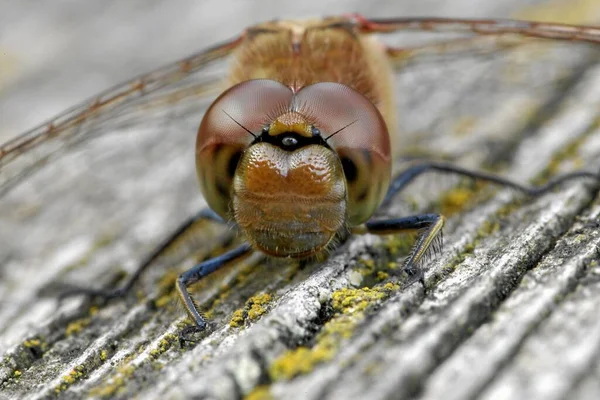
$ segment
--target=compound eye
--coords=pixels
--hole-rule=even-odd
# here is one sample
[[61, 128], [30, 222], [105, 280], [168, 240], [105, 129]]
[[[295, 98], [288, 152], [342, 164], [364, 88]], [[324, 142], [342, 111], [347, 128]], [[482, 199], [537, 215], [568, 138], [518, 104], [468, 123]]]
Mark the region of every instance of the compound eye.
[[198, 131], [196, 143], [196, 167], [201, 190], [209, 206], [223, 218], [229, 218], [230, 195], [233, 179], [239, 159], [245, 150], [261, 132], [271, 117], [288, 109], [293, 95], [292, 90], [278, 82], [269, 80], [251, 80], [235, 85], [223, 93], [213, 102], [204, 115]]
[[317, 127], [329, 146], [337, 152], [345, 175], [348, 195], [348, 222], [352, 225], [357, 225], [367, 220], [376, 211], [388, 188], [391, 174], [390, 145], [389, 133], [383, 118], [378, 109], [366, 97], [345, 85], [329, 82], [324, 82], [307, 86], [298, 92], [295, 101], [301, 108], [297, 111], [311, 116], [313, 124]]

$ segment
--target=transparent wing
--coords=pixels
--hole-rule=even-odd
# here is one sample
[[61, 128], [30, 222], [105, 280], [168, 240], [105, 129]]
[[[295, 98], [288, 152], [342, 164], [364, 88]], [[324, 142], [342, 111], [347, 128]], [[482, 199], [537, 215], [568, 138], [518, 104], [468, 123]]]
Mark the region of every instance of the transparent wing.
[[[205, 108], [210, 104], [212, 94], [217, 93], [225, 73], [226, 57], [238, 42], [234, 39], [206, 50], [115, 87], [2, 145], [0, 153], [0, 271], [10, 273], [5, 276], [6, 287], [14, 287], [34, 271], [38, 279], [31, 284], [33, 291], [66, 272], [76, 273], [96, 264], [101, 272], [109, 268], [108, 280], [116, 270], [134, 268], [141, 254], [147, 254], [163, 235], [202, 206], [202, 199], [198, 192], [193, 164], [195, 133]], [[20, 306], [5, 307], [6, 313], [0, 312], [0, 320], [11, 317]], [[19, 292], [5, 297], [18, 305]]]
[[215, 46], [111, 88], [89, 100], [70, 109], [41, 125], [30, 130], [0, 146], [0, 197], [26, 176], [42, 166], [51, 158], [60, 154], [69, 147], [98, 136], [127, 121], [132, 124], [135, 114], [140, 115], [141, 110], [145, 116], [151, 116], [149, 109], [160, 110], [209, 94], [221, 86], [216, 82], [214, 62], [228, 55], [242, 39], [240, 37]]
[[[97, 276], [99, 288], [122, 268], [130, 271], [173, 228], [204, 204], [198, 191], [194, 168], [194, 143], [196, 130], [213, 92], [226, 67], [221, 61], [238, 42], [233, 40], [115, 88], [0, 147], [0, 221], [0, 261], [10, 273], [3, 280], [24, 279], [34, 271], [37, 275], [33, 286], [59, 280], [76, 281], [78, 276]], [[545, 30], [570, 31], [562, 40], [532, 38], [531, 31], [520, 32], [512, 25], [511, 31], [485, 31], [473, 21], [435, 20], [444, 32], [432, 32], [433, 22], [412, 19], [407, 21], [370, 21], [396, 31], [393, 35], [381, 35], [389, 47], [390, 60], [397, 69], [395, 86], [402, 151], [405, 155], [427, 155], [453, 159], [465, 166], [487, 164], [498, 171], [511, 159], [525, 138], [551, 140], [553, 144], [539, 147], [557, 149], [589, 133], [587, 128], [597, 115], [600, 93], [590, 85], [600, 52], [595, 42], [598, 35], [591, 27], [580, 31], [559, 25], [544, 24]], [[565, 118], [573, 128], [554, 134], [538, 134], [550, 119]], [[544, 168], [552, 154], [535, 154], [535, 146], [529, 146], [534, 169]], [[565, 108], [576, 101], [579, 113], [563, 116]], [[418, 32], [400, 32], [399, 26], [410, 27]], [[148, 282], [154, 282], [153, 272], [149, 271]], [[143, 288], [152, 291], [152, 284]]]
[[[95, 137], [100, 136], [119, 126], [147, 123], [163, 116], [184, 103], [222, 89], [218, 82], [218, 69], [211, 63], [229, 54], [242, 41], [241, 37], [223, 43], [112, 88], [0, 146], [0, 196], [55, 156], [63, 154], [66, 149]], [[417, 76], [421, 76], [439, 90], [440, 82], [459, 85], [460, 77], [454, 76], [440, 80], [426, 75], [425, 68], [432, 68], [437, 71], [460, 71], [466, 78], [474, 75], [462, 73], [462, 68], [448, 64], [467, 64], [476, 57], [477, 69], [488, 76], [488, 82], [476, 86], [482, 88], [492, 85], [493, 67], [481, 67], [504, 57], [504, 65], [515, 65], [506, 59], [506, 50], [526, 43], [525, 37], [547, 38], [546, 43], [536, 42], [536, 48], [565, 47], [570, 51], [584, 42], [600, 43], [600, 30], [594, 27], [502, 20], [470, 20], [435, 18], [380, 19], [369, 20], [359, 15], [349, 15], [349, 19], [358, 25], [364, 33], [416, 32], [429, 34], [428, 45], [403, 47], [412, 39], [405, 40], [401, 46], [391, 47], [389, 51], [390, 57], [402, 73], [399, 82], [413, 81], [418, 87], [418, 92], [431, 92], [426, 83], [422, 84]], [[464, 38], [456, 39], [456, 35], [480, 36], [484, 38]], [[548, 39], [563, 40], [568, 43], [559, 45]], [[409, 90], [412, 101], [420, 96]], [[446, 113], [440, 112], [435, 114], [444, 117]], [[399, 96], [401, 102], [405, 96]]]
[[600, 28], [592, 26], [580, 26], [556, 23], [548, 23], [516, 20], [498, 19], [479, 19], [429, 18], [401, 18], [379, 19], [369, 19], [357, 14], [348, 16], [354, 19], [364, 33], [388, 33], [402, 31], [434, 32], [456, 34], [464, 33], [468, 34], [487, 35], [514, 34], [531, 37], [573, 41], [585, 41], [593, 43], [600, 43]]
[[[396, 97], [400, 129], [397, 133], [404, 144], [401, 155], [420, 155], [450, 159], [469, 159], [474, 166], [484, 164], [496, 171], [511, 161], [511, 154], [524, 139], [534, 135], [552, 119], [560, 118], [567, 107], [577, 101], [580, 111], [580, 120], [572, 120], [573, 125], [581, 123], [591, 129], [597, 117], [598, 104], [595, 92], [589, 82], [597, 73], [600, 56], [600, 29], [592, 27], [504, 20], [406, 19], [366, 20], [358, 18], [366, 32], [395, 33], [384, 37], [388, 40], [390, 60], [396, 69]], [[555, 139], [557, 148], [577, 139], [572, 131], [565, 130], [561, 139]], [[423, 44], [414, 46], [415, 37]], [[448, 40], [439, 42], [440, 35]]]

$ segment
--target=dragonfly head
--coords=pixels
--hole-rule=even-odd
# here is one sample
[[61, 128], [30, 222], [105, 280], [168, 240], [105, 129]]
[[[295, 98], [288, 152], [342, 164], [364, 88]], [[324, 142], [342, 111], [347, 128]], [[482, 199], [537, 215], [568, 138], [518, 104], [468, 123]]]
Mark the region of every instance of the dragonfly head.
[[384, 121], [376, 107], [363, 96], [346, 86], [335, 83], [320, 83], [305, 87], [296, 92], [278, 82], [267, 80], [252, 80], [235, 85], [219, 97], [208, 109], [199, 129], [196, 151], [197, 170], [202, 191], [210, 207], [225, 218], [234, 219], [250, 242], [258, 249], [270, 255], [282, 257], [306, 257], [322, 252], [338, 233], [350, 226], [364, 222], [376, 211], [389, 185], [390, 174], [389, 137]]

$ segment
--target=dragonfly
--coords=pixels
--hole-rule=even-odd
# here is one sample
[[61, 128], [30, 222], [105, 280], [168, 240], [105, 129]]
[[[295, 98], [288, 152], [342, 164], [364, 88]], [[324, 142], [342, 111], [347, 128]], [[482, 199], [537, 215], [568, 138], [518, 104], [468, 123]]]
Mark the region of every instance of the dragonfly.
[[[402, 66], [415, 55], [467, 48], [491, 41], [510, 47], [526, 38], [600, 44], [600, 28], [513, 20], [479, 20], [432, 18], [369, 19], [356, 13], [342, 16], [302, 20], [275, 20], [248, 27], [241, 35], [110, 89], [0, 146], [0, 196], [8, 196], [31, 176], [57, 158], [103, 135], [114, 124], [136, 124], [129, 119], [132, 109], [143, 114], [221, 92], [198, 120], [195, 154], [196, 170], [201, 193], [209, 206], [184, 221], [141, 262], [123, 285], [116, 289], [70, 288], [63, 296], [86, 295], [106, 299], [123, 297], [132, 289], [144, 271], [166, 252], [192, 225], [205, 220], [232, 227], [246, 242], [223, 254], [199, 263], [180, 275], [176, 282], [176, 290], [193, 324], [180, 332], [181, 342], [192, 341], [189, 335], [206, 330], [208, 325], [188, 287], [230, 263], [239, 261], [258, 251], [272, 257], [305, 260], [324, 258], [351, 235], [390, 235], [418, 231], [414, 247], [404, 261], [403, 270], [410, 277], [407, 283], [424, 282], [424, 263], [440, 242], [445, 217], [437, 212], [375, 219], [378, 210], [386, 209], [414, 181], [430, 172], [455, 175], [510, 188], [531, 197], [541, 196], [574, 180], [600, 181], [600, 175], [593, 171], [566, 172], [536, 186], [481, 170], [469, 169], [448, 162], [421, 160], [392, 175], [392, 160], [402, 147], [393, 91], [394, 66]], [[377, 36], [408, 31], [470, 34], [474, 36], [411, 48], [388, 45]], [[189, 77], [203, 73], [209, 76], [212, 67], [225, 58], [231, 61], [226, 78], [217, 84], [213, 78], [184, 85]]]

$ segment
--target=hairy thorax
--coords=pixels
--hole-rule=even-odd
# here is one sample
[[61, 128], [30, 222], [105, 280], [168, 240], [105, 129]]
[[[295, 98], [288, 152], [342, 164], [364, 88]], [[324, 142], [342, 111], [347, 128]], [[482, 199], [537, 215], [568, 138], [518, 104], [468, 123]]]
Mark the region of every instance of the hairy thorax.
[[304, 257], [317, 253], [325, 248], [343, 226], [346, 212], [345, 205], [346, 194], [343, 174], [335, 155], [332, 151], [321, 146], [309, 146], [290, 152], [278, 148], [265, 143], [252, 146], [246, 151], [240, 163], [239, 172], [234, 179], [232, 198], [235, 219], [247, 238], [257, 247], [268, 254], [276, 256]]
[[314, 20], [266, 22], [247, 31], [245, 41], [234, 54], [234, 61], [229, 79], [229, 84], [234, 84], [248, 80], [268, 78], [278, 81], [296, 90], [317, 82], [334, 82], [346, 85], [367, 97], [379, 110], [383, 116], [390, 133], [394, 132], [397, 124], [395, 114], [392, 87], [392, 71], [386, 56], [384, 45], [374, 37], [360, 33], [343, 19], [336, 25], [336, 18]]

